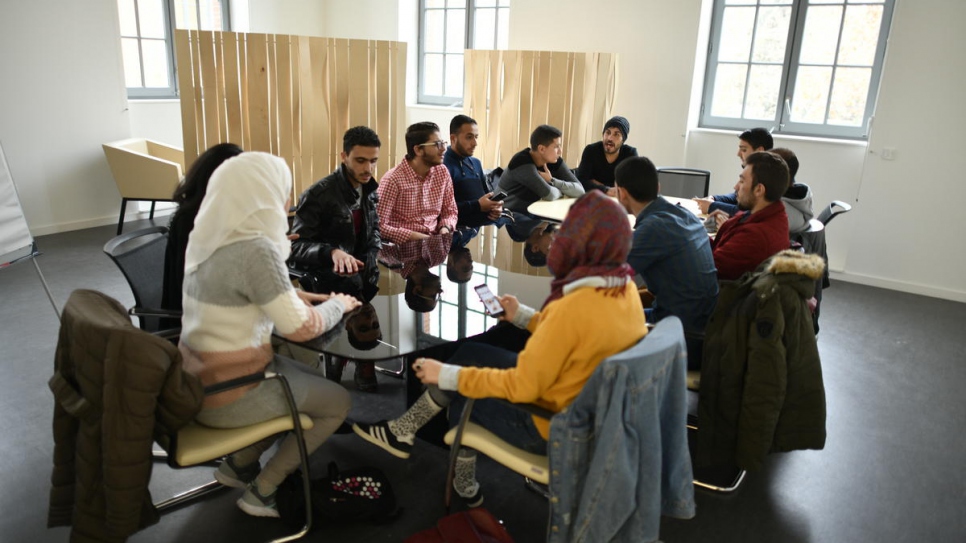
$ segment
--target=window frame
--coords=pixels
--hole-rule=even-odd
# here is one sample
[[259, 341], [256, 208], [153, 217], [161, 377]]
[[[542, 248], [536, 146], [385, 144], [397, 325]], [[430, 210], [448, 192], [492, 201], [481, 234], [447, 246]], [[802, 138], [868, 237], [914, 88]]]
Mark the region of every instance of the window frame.
[[[174, 2], [180, 0], [162, 0], [165, 50], [167, 61], [167, 70], [169, 85], [162, 87], [127, 87], [125, 82], [126, 90], [128, 99], [144, 100], [155, 99], [180, 99], [179, 93], [174, 39], [175, 21]], [[119, 39], [128, 38], [136, 39], [138, 44], [138, 56], [142, 84], [144, 81], [144, 58], [142, 44], [143, 39], [155, 40], [158, 38], [142, 38], [140, 27], [139, 6], [137, 0], [128, 0], [133, 4], [137, 36], [124, 35], [119, 29]], [[231, 0], [219, 0], [222, 6], [222, 28], [228, 32], [231, 28]], [[198, 21], [201, 21], [200, 0], [193, 0], [195, 7]]]
[[[744, 130], [756, 127], [766, 127], [774, 134], [839, 139], [868, 140], [869, 133], [878, 95], [884, 61], [896, 0], [869, 3], [883, 6], [881, 25], [872, 64], [862, 124], [858, 126], [847, 126], [828, 124], [828, 116], [833, 94], [835, 70], [849, 65], [838, 64], [845, 13], [842, 14], [835, 54], [835, 59], [831, 65], [833, 78], [826, 98], [825, 119], [821, 124], [791, 121], [793, 93], [801, 67], [810, 65], [799, 62], [804, 41], [804, 31], [809, 7], [820, 7], [838, 4], [809, 4], [809, 0], [792, 0], [788, 32], [776, 107], [775, 118], [770, 120], [737, 118], [716, 116], [711, 114], [717, 72], [723, 21], [726, 0], [714, 0], [703, 91], [700, 108], [699, 127], [704, 128], [734, 130]], [[755, 22], [752, 31], [752, 50], [758, 29], [757, 22], [760, 9], [774, 4], [763, 4], [759, 0], [748, 7], [756, 7]], [[840, 0], [843, 7], [865, 4], [862, 0]], [[748, 66], [767, 63], [753, 62], [749, 52]], [[748, 74], [744, 91], [747, 93]], [[747, 104], [745, 100], [742, 104], [743, 111]]]
[[[478, 9], [492, 9], [496, 12], [493, 41], [495, 48], [499, 48], [499, 9], [510, 9], [510, 0], [506, 0], [506, 6], [500, 5], [501, 0], [494, 0], [495, 6], [477, 6], [477, 0], [465, 0], [465, 7], [451, 7], [447, 4], [440, 7], [427, 7], [427, 0], [419, 0], [418, 6], [417, 69], [417, 103], [421, 105], [430, 105], [450, 107], [462, 107], [465, 93], [465, 85], [460, 97], [430, 94], [425, 92], [424, 86], [425, 60], [427, 54], [438, 54], [437, 52], [427, 53], [425, 45], [426, 25], [426, 11], [442, 11], [445, 15], [447, 11], [457, 9], [464, 9], [466, 12], [464, 34], [464, 51], [468, 49], [474, 49], [475, 35], [475, 23]], [[445, 92], [446, 69], [445, 56], [452, 53], [445, 52], [446, 37], [445, 33], [442, 39], [444, 60], [442, 74], [443, 92]], [[464, 82], [465, 80], [465, 61], [464, 63]]]

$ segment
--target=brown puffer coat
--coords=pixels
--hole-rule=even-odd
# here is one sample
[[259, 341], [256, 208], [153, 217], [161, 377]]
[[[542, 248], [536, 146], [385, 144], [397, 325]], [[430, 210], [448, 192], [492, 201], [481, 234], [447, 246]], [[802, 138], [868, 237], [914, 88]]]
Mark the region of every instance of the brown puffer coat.
[[182, 370], [180, 351], [171, 343], [135, 328], [121, 305], [110, 297], [91, 290], [74, 291], [64, 309], [55, 359], [55, 372], [49, 384], [55, 395], [53, 430], [55, 443], [48, 527], [72, 525], [71, 542], [122, 541], [135, 532], [158, 521], [148, 488], [152, 467], [152, 445], [155, 435], [178, 429], [194, 418], [201, 406], [203, 390], [199, 380]]

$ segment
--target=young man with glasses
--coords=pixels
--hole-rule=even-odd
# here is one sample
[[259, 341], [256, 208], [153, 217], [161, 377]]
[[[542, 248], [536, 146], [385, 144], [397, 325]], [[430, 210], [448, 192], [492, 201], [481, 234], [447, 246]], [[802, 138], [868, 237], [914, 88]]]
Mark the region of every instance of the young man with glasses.
[[419, 122], [408, 127], [405, 137], [407, 153], [403, 160], [383, 176], [379, 184], [377, 210], [380, 222], [380, 230], [383, 238], [398, 244], [413, 240], [427, 239], [430, 235], [452, 233], [457, 222], [458, 212], [454, 197], [453, 182], [443, 162], [446, 143], [440, 136], [438, 124], [430, 122]]

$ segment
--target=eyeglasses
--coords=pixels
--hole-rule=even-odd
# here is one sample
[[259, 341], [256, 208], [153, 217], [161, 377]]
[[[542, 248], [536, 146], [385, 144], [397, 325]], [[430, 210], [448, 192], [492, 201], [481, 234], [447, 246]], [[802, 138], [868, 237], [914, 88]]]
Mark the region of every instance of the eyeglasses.
[[442, 140], [438, 140], [434, 142], [429, 142], [421, 144], [416, 145], [419, 146], [435, 146], [439, 149], [441, 150], [445, 148], [446, 144], [446, 142]]

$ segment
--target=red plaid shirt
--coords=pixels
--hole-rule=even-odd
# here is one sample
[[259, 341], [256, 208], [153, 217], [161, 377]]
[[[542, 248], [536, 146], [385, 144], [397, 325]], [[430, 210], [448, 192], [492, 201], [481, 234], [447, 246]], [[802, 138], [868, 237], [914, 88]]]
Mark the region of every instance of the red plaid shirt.
[[453, 183], [449, 173], [444, 164], [432, 167], [425, 178], [421, 181], [405, 157], [398, 165], [387, 172], [379, 182], [377, 211], [379, 216], [379, 229], [383, 238], [398, 244], [406, 242], [411, 231], [432, 235], [445, 225], [452, 231], [455, 227], [457, 220], [457, 208], [454, 197]]

